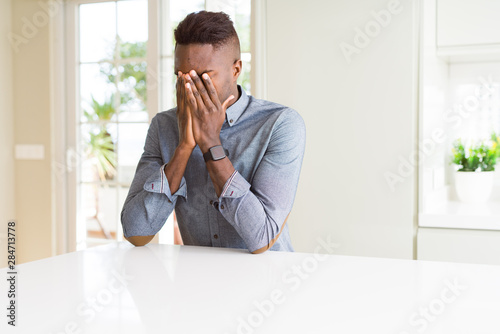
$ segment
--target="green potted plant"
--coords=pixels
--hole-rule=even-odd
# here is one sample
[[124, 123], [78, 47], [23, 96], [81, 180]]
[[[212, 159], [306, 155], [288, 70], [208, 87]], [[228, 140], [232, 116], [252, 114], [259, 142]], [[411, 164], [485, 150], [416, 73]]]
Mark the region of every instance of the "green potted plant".
[[97, 175], [102, 182], [113, 179], [116, 172], [116, 158], [115, 145], [112, 140], [111, 135], [107, 130], [106, 123], [110, 121], [116, 112], [114, 105], [114, 93], [105, 102], [101, 104], [92, 97], [92, 101], [91, 105], [92, 109], [91, 113], [84, 111], [84, 115], [89, 122], [95, 121], [102, 122], [98, 133], [89, 132], [89, 139], [86, 143], [85, 151], [87, 158], [92, 160], [96, 170]]
[[470, 203], [484, 203], [490, 198], [492, 190], [495, 167], [497, 159], [500, 155], [500, 137], [493, 133], [490, 139], [479, 142], [473, 142], [468, 145], [464, 145], [461, 139], [457, 139], [453, 144], [452, 153], [452, 163], [457, 166], [457, 170], [455, 174], [455, 187], [458, 198], [463, 202]]
[[[92, 131], [88, 133], [89, 137], [85, 143], [85, 151], [86, 159], [91, 161], [95, 171], [95, 181], [99, 180], [108, 187], [106, 181], [113, 179], [116, 173], [117, 155], [112, 137], [108, 131], [106, 126], [116, 113], [114, 105], [114, 94], [110, 94], [112, 95], [101, 104], [92, 96], [91, 111], [84, 111], [84, 116], [88, 122], [95, 122], [99, 125], [98, 132]], [[112, 239], [112, 235], [101, 220], [100, 213], [99, 188], [98, 184], [93, 184], [95, 204], [95, 212], [93, 216], [88, 218], [95, 220], [99, 225], [106, 239]]]

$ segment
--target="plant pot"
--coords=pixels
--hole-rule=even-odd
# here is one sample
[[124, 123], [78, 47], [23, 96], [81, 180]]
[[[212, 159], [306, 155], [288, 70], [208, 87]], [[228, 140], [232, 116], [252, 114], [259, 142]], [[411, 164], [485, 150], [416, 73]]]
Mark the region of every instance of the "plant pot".
[[494, 181], [494, 171], [472, 172], [467, 172], [459, 171], [455, 173], [455, 187], [458, 198], [463, 202], [468, 203], [483, 203], [488, 201], [491, 195]]

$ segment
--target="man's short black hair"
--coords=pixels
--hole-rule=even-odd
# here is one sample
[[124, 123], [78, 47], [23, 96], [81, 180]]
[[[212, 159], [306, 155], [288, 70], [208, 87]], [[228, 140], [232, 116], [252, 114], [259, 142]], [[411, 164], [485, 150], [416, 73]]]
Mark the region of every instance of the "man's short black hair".
[[199, 11], [187, 15], [179, 24], [175, 30], [174, 33], [176, 44], [182, 45], [197, 44], [210, 44], [216, 49], [234, 42], [238, 47], [239, 52], [239, 39], [233, 24], [229, 16], [223, 12], [217, 12]]

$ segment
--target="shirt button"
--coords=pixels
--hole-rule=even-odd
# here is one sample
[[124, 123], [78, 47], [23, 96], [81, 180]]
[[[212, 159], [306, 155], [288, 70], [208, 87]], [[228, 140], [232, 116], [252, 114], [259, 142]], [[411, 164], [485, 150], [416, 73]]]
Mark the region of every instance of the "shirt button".
[[218, 235], [216, 233], [214, 236], [214, 239], [218, 239]]
[[230, 119], [230, 123], [233, 123], [233, 119]]
[[210, 202], [210, 205], [213, 205], [213, 200], [210, 200], [209, 204]]
[[221, 205], [220, 208], [223, 209], [224, 209], [224, 205]]

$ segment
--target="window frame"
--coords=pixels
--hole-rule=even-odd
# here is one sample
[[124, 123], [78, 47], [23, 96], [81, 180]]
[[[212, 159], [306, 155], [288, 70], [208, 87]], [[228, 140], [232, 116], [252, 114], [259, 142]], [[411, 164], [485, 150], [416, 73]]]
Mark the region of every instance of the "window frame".
[[[79, 187], [81, 183], [77, 172], [83, 157], [79, 155], [79, 133], [80, 121], [77, 114], [80, 109], [80, 86], [79, 67], [81, 63], [79, 57], [79, 6], [85, 4], [116, 2], [120, 0], [71, 0], [66, 3], [64, 26], [65, 31], [66, 87], [65, 91], [67, 110], [65, 114], [65, 127], [66, 131], [65, 138], [66, 146], [65, 150], [66, 178], [66, 219], [67, 237], [65, 242], [67, 250], [75, 252], [78, 248], [78, 243], [84, 240], [77, 240], [78, 236], [85, 234], [83, 230], [86, 226], [85, 217], [81, 217], [79, 210]], [[157, 25], [159, 21], [158, 15], [159, 0], [147, 0], [148, 6], [148, 36], [146, 62], [147, 62], [146, 79], [148, 98], [146, 104], [149, 124], [159, 108], [158, 93], [158, 79], [155, 75], [158, 70], [158, 56], [159, 42]], [[118, 220], [116, 230], [116, 238], [111, 241], [123, 241], [123, 232]], [[104, 244], [111, 240], [103, 240]], [[118, 181], [116, 186], [121, 187]], [[118, 195], [119, 189], [116, 189]]]

